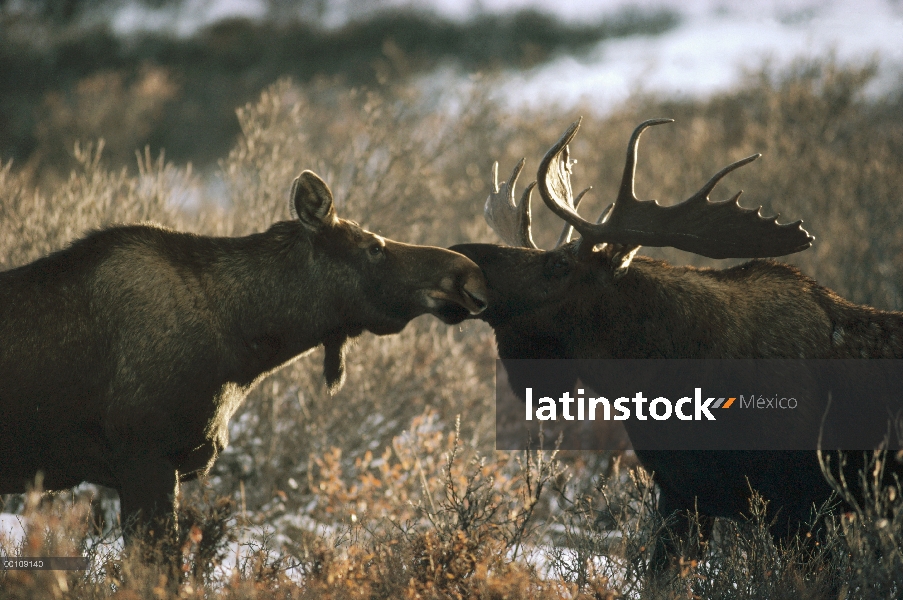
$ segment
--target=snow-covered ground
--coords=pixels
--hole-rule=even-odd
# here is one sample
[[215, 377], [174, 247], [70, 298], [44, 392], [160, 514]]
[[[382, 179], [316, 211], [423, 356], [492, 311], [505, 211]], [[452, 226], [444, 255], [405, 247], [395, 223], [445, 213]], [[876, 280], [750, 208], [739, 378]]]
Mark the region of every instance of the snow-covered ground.
[[[552, 100], [566, 106], [587, 97], [600, 110], [617, 103], [635, 91], [663, 92], [672, 95], [703, 96], [732, 87], [747, 70], [768, 63], [778, 68], [800, 57], [821, 57], [833, 54], [840, 62], [878, 60], [881, 68], [878, 88], [903, 76], [903, 0], [470, 0], [327, 0], [322, 20], [333, 27], [375, 8], [410, 6], [429, 9], [459, 20], [487, 12], [501, 12], [530, 7], [557, 15], [568, 22], [595, 22], [631, 7], [647, 11], [669, 9], [681, 17], [679, 26], [661, 35], [637, 36], [604, 41], [580, 57], [564, 56], [527, 72], [512, 72], [500, 93], [513, 102], [545, 103]], [[266, 14], [266, 0], [187, 0], [177, 9], [152, 10], [133, 4], [125, 5], [111, 18], [115, 29], [123, 33], [140, 29], [169, 29], [186, 36], [203, 26], [227, 17], [259, 18]]]
[[0, 554], [2, 554], [2, 549], [4, 545], [8, 547], [14, 547], [18, 545], [24, 537], [25, 533], [21, 516], [4, 513], [0, 513], [0, 542], [4, 542], [0, 547]]

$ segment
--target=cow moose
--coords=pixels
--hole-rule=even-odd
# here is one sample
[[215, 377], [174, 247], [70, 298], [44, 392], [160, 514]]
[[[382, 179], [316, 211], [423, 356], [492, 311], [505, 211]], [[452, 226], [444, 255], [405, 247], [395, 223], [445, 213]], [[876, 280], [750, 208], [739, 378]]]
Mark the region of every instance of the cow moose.
[[[790, 266], [765, 258], [803, 251], [814, 241], [799, 222], [784, 224], [738, 205], [739, 193], [728, 201], [713, 202], [707, 197], [724, 175], [758, 158], [756, 154], [725, 167], [686, 201], [669, 207], [636, 199], [634, 184], [638, 140], [645, 129], [671, 120], [655, 119], [639, 124], [630, 138], [624, 172], [617, 197], [595, 224], [583, 219], [576, 210], [586, 190], [574, 197], [570, 180], [572, 162], [567, 149], [581, 122], [576, 121], [542, 159], [537, 176], [517, 203], [513, 187], [525, 163], [521, 160], [506, 183], [497, 184], [497, 162], [493, 169], [493, 188], [485, 207], [486, 220], [508, 246], [470, 243], [451, 247], [478, 263], [488, 279], [488, 308], [478, 316], [494, 329], [499, 353], [515, 391], [523, 395], [527, 376], [513, 359], [776, 359], [903, 358], [903, 313], [883, 311], [850, 303]], [[832, 495], [815, 451], [636, 451], [640, 461], [653, 475], [660, 490], [659, 507], [663, 515], [697, 510], [710, 529], [713, 517], [735, 518], [747, 511], [751, 487], [768, 500], [771, 514], [778, 515], [774, 533], [789, 536], [808, 520], [813, 505], [820, 506]], [[641, 245], [673, 247], [713, 258], [752, 258], [751, 262], [722, 270], [681, 267], [635, 254]], [[554, 250], [539, 250], [532, 239], [530, 201], [535, 186], [548, 208], [567, 223]], [[575, 361], [572, 373], [556, 373], [555, 389], [572, 389], [577, 380], [595, 389], [591, 361]], [[625, 421], [629, 437], [642, 435], [643, 421]], [[660, 566], [673, 547], [658, 547], [652, 560]], [[887, 468], [903, 474], [900, 463]], [[582, 238], [570, 242], [573, 228]]]
[[[416, 316], [429, 313], [451, 324], [486, 307], [486, 286], [480, 270], [471, 260], [446, 249], [410, 245], [388, 240], [336, 215], [331, 190], [315, 173], [305, 170], [293, 183], [289, 202], [293, 220], [275, 223], [265, 232], [234, 238], [201, 236], [144, 224], [112, 227], [88, 234], [64, 249], [0, 275], [0, 493], [22, 493], [40, 471], [47, 489], [64, 489], [86, 481], [114, 488], [120, 493], [122, 523], [149, 528], [155, 522], [170, 523], [178, 484], [208, 471], [228, 441], [228, 422], [250, 390], [268, 374], [322, 343], [325, 349], [324, 376], [331, 393], [343, 384], [346, 341], [367, 331], [382, 335], [400, 332]], [[126, 529], [127, 539], [133, 539], [136, 528]]]

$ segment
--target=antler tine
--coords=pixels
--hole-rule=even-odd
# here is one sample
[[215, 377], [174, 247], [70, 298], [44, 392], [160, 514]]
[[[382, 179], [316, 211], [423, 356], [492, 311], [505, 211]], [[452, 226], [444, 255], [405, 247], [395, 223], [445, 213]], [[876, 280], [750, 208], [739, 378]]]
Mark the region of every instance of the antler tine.
[[630, 137], [625, 164], [618, 196], [614, 207], [638, 200], [635, 195], [635, 174], [638, 151], [638, 143], [641, 135], [648, 127], [661, 124], [673, 123], [674, 119], [667, 119], [659, 118], [645, 121], [636, 127]]
[[[572, 225], [566, 222], [555, 246], [556, 248], [564, 244], [569, 243], [574, 229]], [[573, 207], [576, 212], [582, 199], [592, 188], [592, 185], [579, 193], [573, 201]]]
[[[756, 160], [761, 157], [761, 153], [757, 153], [726, 166], [717, 173], [691, 197], [686, 200], [686, 202], [708, 200], [708, 196], [720, 180], [729, 173]], [[739, 197], [739, 193], [736, 195]]]
[[635, 197], [634, 184], [638, 139], [648, 126], [670, 122], [665, 119], [653, 119], [640, 124], [634, 131], [629, 142], [626, 162], [618, 197], [605, 219], [595, 224], [587, 222], [575, 211], [571, 197], [568, 164], [566, 149], [579, 127], [579, 120], [570, 126], [563, 136], [548, 152], [541, 163], [538, 176], [540, 192], [544, 201], [553, 212], [581, 233], [587, 245], [581, 244], [581, 252], [588, 252], [598, 243], [609, 243], [633, 246], [669, 246], [713, 258], [751, 258], [786, 255], [809, 248], [814, 239], [802, 227], [802, 221], [786, 224], [777, 224], [777, 217], [763, 218], [757, 209], [745, 209], [738, 204], [739, 194], [724, 202], [710, 202], [707, 196], [719, 181], [730, 172], [755, 160], [757, 155], [740, 160], [719, 171], [695, 194], [680, 204], [665, 208], [654, 201], [640, 201]]
[[597, 219], [596, 224], [603, 223], [607, 219], [611, 212], [615, 204], [611, 203], [602, 211]]
[[518, 247], [537, 248], [532, 238], [531, 231], [531, 197], [535, 182], [530, 183], [525, 190], [519, 203], [515, 202], [514, 195], [514, 189], [518, 178], [525, 164], [525, 159], [521, 159], [512, 172], [507, 182], [498, 185], [498, 163], [494, 162], [492, 169], [492, 187], [485, 204], [484, 217], [490, 226], [502, 240], [506, 244]]
[[558, 246], [569, 241], [573, 229], [581, 230], [581, 225], [585, 223], [576, 211], [577, 206], [589, 188], [581, 193], [575, 201], [573, 195], [570, 180], [572, 162], [569, 155], [568, 145], [576, 134], [582, 121], [581, 117], [573, 123], [569, 127], [557, 142], [546, 154], [542, 160], [538, 169], [537, 176], [538, 187], [543, 200], [552, 212], [564, 220], [566, 224], [558, 240]]

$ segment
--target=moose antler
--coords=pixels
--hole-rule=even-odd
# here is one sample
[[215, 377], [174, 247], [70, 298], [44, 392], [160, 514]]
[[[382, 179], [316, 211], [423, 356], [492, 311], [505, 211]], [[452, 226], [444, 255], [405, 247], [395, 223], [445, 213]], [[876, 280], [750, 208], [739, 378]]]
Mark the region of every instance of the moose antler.
[[496, 233], [506, 244], [517, 247], [538, 248], [532, 239], [531, 230], [531, 193], [537, 182], [531, 182], [524, 191], [520, 203], [515, 203], [514, 190], [518, 178], [525, 164], [523, 157], [515, 167], [507, 181], [499, 185], [498, 180], [498, 162], [494, 162], [492, 168], [492, 187], [485, 204], [484, 215], [487, 222]]
[[717, 183], [728, 173], [757, 159], [760, 155], [756, 154], [731, 164], [714, 175], [701, 189], [686, 200], [674, 206], [664, 207], [653, 201], [639, 201], [635, 196], [634, 183], [638, 141], [642, 132], [649, 126], [672, 122], [668, 119], [654, 119], [643, 122], [634, 131], [629, 141], [626, 163], [618, 196], [603, 222], [593, 224], [583, 219], [576, 211], [576, 201], [571, 200], [570, 161], [567, 148], [579, 128], [582, 119], [577, 119], [541, 161], [537, 176], [539, 191], [547, 207], [582, 234], [582, 250], [588, 253], [595, 244], [610, 243], [631, 246], [670, 246], [712, 258], [752, 258], [787, 255], [809, 248], [814, 239], [801, 227], [802, 221], [782, 225], [777, 223], [778, 214], [770, 218], [762, 217], [757, 209], [747, 209], [740, 206], [738, 201], [741, 191], [725, 202], [711, 202], [707, 197]]
[[[484, 216], [488, 224], [505, 243], [512, 246], [538, 249], [531, 235], [531, 197], [536, 181], [530, 183], [524, 191], [519, 203], [515, 202], [515, 186], [526, 160], [522, 158], [512, 172], [507, 182], [498, 184], [498, 162], [493, 162], [491, 191], [485, 203]], [[571, 224], [566, 224], [555, 247], [569, 241], [573, 230]], [[591, 188], [587, 188], [575, 198], [569, 195], [567, 201], [570, 207], [575, 210], [583, 197]], [[571, 166], [577, 161], [569, 159], [568, 150], [565, 146], [563, 163], [569, 175]], [[568, 190], [570, 185], [568, 176], [567, 180]]]

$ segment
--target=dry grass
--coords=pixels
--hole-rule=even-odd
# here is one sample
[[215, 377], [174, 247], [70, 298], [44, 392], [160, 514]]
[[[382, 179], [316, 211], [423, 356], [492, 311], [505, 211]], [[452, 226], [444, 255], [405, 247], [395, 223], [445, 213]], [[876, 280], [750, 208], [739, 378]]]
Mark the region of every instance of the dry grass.
[[[655, 491], [642, 471], [630, 471], [608, 456], [570, 455], [557, 462], [547, 453], [521, 456], [493, 452], [494, 340], [490, 329], [478, 321], [451, 328], [423, 316], [396, 337], [363, 336], [350, 353], [347, 384], [335, 397], [326, 396], [318, 351], [264, 381], [233, 419], [230, 445], [206, 481], [184, 487], [182, 537], [166, 543], [183, 557], [180, 582], [136, 558], [120, 555], [97, 499], [110, 499], [109, 491], [97, 491], [93, 509], [87, 499], [6, 499], [30, 524], [25, 542], [6, 551], [31, 556], [83, 551], [94, 558], [90, 573], [0, 572], [0, 587], [13, 598], [157, 598], [178, 593], [185, 597], [550, 598], [668, 597], [751, 598], [895, 597], [900, 594], [903, 515], [900, 490], [877, 490], [874, 501], [851, 515], [828, 517], [829, 533], [815, 545], [800, 540], [777, 546], [767, 534], [768, 508], [754, 504], [749, 524], [722, 523], [712, 545], [686, 540], [688, 558], [672, 579], [653, 579], [645, 568], [649, 550], [668, 527], [654, 511]], [[444, 246], [464, 241], [495, 241], [481, 215], [493, 159], [504, 173], [524, 155], [533, 170], [546, 149], [581, 111], [513, 113], [488, 100], [489, 80], [436, 100], [402, 86], [356, 91], [325, 79], [302, 87], [282, 80], [237, 112], [243, 133], [212, 181], [142, 152], [139, 175], [106, 168], [99, 144], [81, 139], [75, 151], [78, 167], [66, 181], [41, 191], [9, 164], [0, 169], [0, 269], [26, 263], [97, 227], [146, 219], [205, 234], [242, 235], [287, 217], [287, 185], [301, 169], [312, 168], [327, 180], [336, 194], [339, 214], [398, 240]], [[585, 123], [571, 151], [579, 160], [574, 184], [595, 186], [582, 211], [590, 217], [614, 197], [629, 131], [641, 120], [664, 115], [678, 122], [645, 133], [640, 151], [638, 193], [671, 202], [684, 198], [726, 163], [759, 151], [764, 158], [728, 178], [717, 198], [744, 187], [744, 203], [805, 220], [817, 240], [813, 248], [790, 259], [810, 275], [854, 301], [902, 310], [903, 228], [903, 83], [895, 94], [875, 99], [864, 95], [873, 70], [819, 62], [799, 65], [789, 73], [754, 73], [740, 89], [705, 102], [674, 102], [640, 96], [605, 118], [584, 109]], [[561, 226], [537, 206], [537, 241], [549, 247]], [[703, 264], [703, 259], [669, 250], [648, 252], [677, 262]], [[134, 112], [121, 106], [122, 116], [153, 110], [136, 88]], [[110, 137], [121, 134], [125, 117], [112, 116]], [[59, 138], [70, 135], [63, 118]]]

